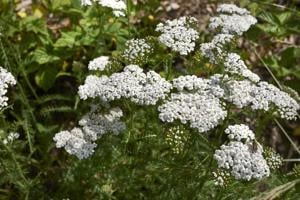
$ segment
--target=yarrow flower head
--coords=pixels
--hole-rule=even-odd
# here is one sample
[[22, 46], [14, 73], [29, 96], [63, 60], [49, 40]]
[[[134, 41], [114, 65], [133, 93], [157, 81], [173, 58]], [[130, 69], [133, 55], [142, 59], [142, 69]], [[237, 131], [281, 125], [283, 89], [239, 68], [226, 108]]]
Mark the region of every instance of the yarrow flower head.
[[253, 98], [251, 102], [251, 108], [255, 110], [259, 109], [267, 111], [274, 105], [276, 109], [277, 108], [279, 116], [282, 118], [288, 119], [289, 120], [296, 119], [298, 114], [298, 109], [299, 111], [300, 107], [297, 101], [292, 98], [288, 93], [282, 91], [273, 85], [266, 82], [259, 82], [257, 87], [254, 87], [252, 92]]
[[212, 17], [210, 21], [209, 28], [213, 29], [214, 30], [220, 29], [221, 33], [228, 34], [241, 35], [246, 31], [253, 25], [257, 23], [257, 19], [250, 15], [250, 12], [245, 9], [239, 8], [234, 5], [228, 4], [223, 4], [218, 7], [217, 12], [221, 14], [220, 15], [216, 17]]
[[105, 7], [111, 8], [113, 10], [113, 14], [118, 17], [123, 16], [125, 16], [126, 4], [124, 0], [81, 0], [81, 5], [86, 6], [92, 5], [93, 2], [96, 2], [102, 6]]
[[260, 80], [259, 76], [248, 69], [243, 60], [242, 61], [240, 57], [238, 54], [234, 53], [229, 53], [226, 58], [224, 63], [225, 71], [231, 74], [236, 74], [248, 79], [254, 82], [259, 82]]
[[203, 95], [196, 93], [181, 92], [171, 94], [171, 98], [157, 109], [160, 111], [159, 117], [162, 121], [170, 123], [178, 119], [181, 123], [185, 124], [189, 123], [191, 128], [196, 128], [198, 131], [200, 133], [208, 131], [216, 127], [220, 122], [224, 120], [227, 115], [227, 111], [223, 108], [222, 104], [219, 99], [212, 95]]
[[146, 62], [151, 54], [152, 54], [153, 50], [152, 46], [144, 39], [131, 39], [126, 42], [126, 48], [123, 54], [123, 57], [131, 64], [138, 64]]
[[123, 72], [113, 74], [109, 77], [105, 76], [98, 77], [93, 75], [86, 77], [85, 84], [79, 87], [79, 95], [81, 99], [94, 98], [99, 97], [102, 101], [107, 102], [122, 98], [130, 99], [131, 101], [140, 105], [154, 105], [160, 100], [165, 98], [166, 94], [170, 92], [172, 85], [158, 74], [153, 71], [149, 71], [148, 73], [144, 73], [140, 67], [136, 65], [130, 65], [125, 67]]
[[235, 177], [235, 179], [240, 180], [246, 180], [248, 181], [252, 179], [261, 179], [270, 175], [270, 170], [268, 165], [262, 154], [263, 152], [261, 145], [257, 144], [258, 146], [256, 150], [257, 151], [253, 151], [251, 146], [242, 142], [236, 141], [232, 141], [227, 144], [220, 147], [220, 149], [215, 151], [214, 157], [218, 164], [218, 167], [231, 171], [231, 175]]
[[104, 71], [109, 64], [111, 64], [110, 60], [109, 62], [109, 57], [107, 56], [101, 56], [97, 58], [96, 58], [89, 62], [88, 68], [89, 70], [93, 70]]
[[225, 97], [225, 98], [227, 101], [232, 103], [239, 108], [242, 108], [249, 105], [253, 99], [252, 92], [254, 86], [255, 88], [255, 86], [251, 81], [247, 80], [238, 81], [236, 80], [231, 80], [226, 83], [227, 92], [228, 91]]
[[80, 159], [84, 159], [89, 157], [93, 154], [95, 149], [98, 145], [94, 142], [103, 136], [103, 134], [111, 133], [115, 134], [119, 134], [121, 132], [125, 130], [125, 125], [120, 119], [123, 115], [121, 108], [113, 108], [107, 113], [101, 114], [98, 107], [93, 106], [90, 112], [82, 118], [79, 122], [80, 127], [73, 128], [71, 131], [62, 131], [56, 134], [53, 139], [56, 143], [56, 148], [64, 148], [69, 154], [74, 155]]
[[212, 79], [208, 79], [200, 78], [194, 75], [187, 75], [185, 76], [181, 76], [173, 80], [173, 87], [177, 89], [178, 91], [182, 92], [186, 91], [187, 92], [195, 92], [199, 94], [206, 95], [212, 95], [218, 97], [223, 97], [224, 93], [224, 91], [219, 85], [219, 84]]
[[156, 31], [162, 33], [159, 37], [159, 41], [164, 44], [168, 47], [172, 49], [173, 51], [178, 52], [182, 55], [187, 55], [194, 50], [196, 44], [196, 40], [199, 38], [199, 34], [193, 27], [192, 29], [192, 24], [196, 23], [197, 21], [195, 18], [191, 17], [181, 17], [181, 18], [173, 20], [168, 20], [164, 23], [166, 24], [161, 23], [157, 25]]
[[86, 138], [84, 132], [79, 128], [75, 128], [70, 131], [62, 131], [56, 134], [54, 138], [53, 139], [56, 143], [56, 147], [59, 148], [65, 147], [64, 148], [69, 154], [74, 155], [79, 159], [83, 159], [87, 158], [94, 153], [94, 149], [95, 149], [97, 145], [93, 141]]
[[8, 87], [11, 86], [16, 85], [16, 81], [13, 75], [5, 69], [1, 67], [0, 68], [0, 110], [7, 106], [8, 104], [8, 97], [5, 95], [7, 95]]
[[225, 99], [240, 108], [242, 108], [246, 106], [250, 106], [252, 110], [258, 110], [267, 111], [275, 109], [281, 118], [284, 118], [289, 120], [297, 118], [298, 111], [300, 107], [297, 101], [292, 98], [288, 93], [282, 91], [273, 85], [266, 82], [261, 81], [256, 84], [247, 80], [238, 81], [234, 80], [226, 82], [226, 87], [227, 87], [226, 91], [228, 91]]
[[225, 46], [227, 45], [233, 40], [234, 36], [235, 35], [227, 34], [217, 34], [213, 39], [211, 42], [206, 43], [202, 43], [200, 46], [200, 50], [203, 55], [204, 56], [209, 59], [210, 62], [215, 64], [219, 62], [220, 60], [226, 56]]
[[123, 117], [123, 113], [121, 109], [119, 107], [113, 108], [110, 109], [108, 113], [101, 114], [100, 110], [96, 107], [98, 106], [93, 106], [90, 112], [84, 116], [83, 117], [79, 122], [79, 124], [82, 128], [82, 129], [92, 140], [96, 140], [102, 137], [103, 134], [109, 133], [118, 134], [125, 130], [126, 128], [125, 124], [121, 121], [121, 117]]
[[224, 95], [224, 91], [210, 79], [204, 79], [193, 76], [187, 76], [181, 76], [173, 80], [173, 87], [177, 89], [179, 93], [172, 93], [170, 99], [164, 102], [158, 109], [160, 113], [159, 118], [164, 122], [170, 123], [178, 120], [184, 124], [189, 123], [191, 128], [196, 128], [199, 133], [206, 132], [214, 128], [226, 118], [227, 112], [219, 98]]
[[220, 13], [236, 14], [243, 15], [249, 15], [250, 13], [247, 9], [243, 8], [240, 8], [233, 4], [220, 4], [217, 9], [217, 12]]
[[239, 124], [241, 125], [234, 125], [228, 126], [228, 127], [225, 131], [225, 132], [230, 140], [241, 141], [247, 142], [252, 141], [255, 139], [255, 136], [252, 130], [250, 130], [248, 126], [243, 124]]
[[228, 127], [225, 131], [231, 141], [227, 144], [221, 145], [220, 149], [216, 150], [214, 154], [214, 158], [217, 162], [219, 168], [227, 170], [230, 170], [232, 176], [233, 176], [238, 180], [242, 180], [261, 179], [270, 175], [270, 169], [267, 162], [263, 156], [263, 149], [261, 145], [255, 140], [255, 135], [245, 124], [233, 125]]

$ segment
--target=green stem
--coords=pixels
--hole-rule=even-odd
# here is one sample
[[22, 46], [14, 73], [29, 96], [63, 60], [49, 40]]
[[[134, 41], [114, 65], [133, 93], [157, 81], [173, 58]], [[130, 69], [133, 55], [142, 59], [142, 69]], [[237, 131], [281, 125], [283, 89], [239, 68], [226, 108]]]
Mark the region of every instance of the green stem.
[[9, 153], [15, 165], [16, 165], [17, 171], [21, 179], [23, 179], [24, 182], [27, 187], [29, 184], [29, 183], [24, 174], [20, 165], [11, 149], [6, 145], [3, 145], [5, 148]]
[[296, 144], [295, 144], [291, 138], [280, 123], [277, 119], [274, 119], [274, 120], [278, 126], [284, 134], [291, 144], [298, 154], [300, 155], [300, 151]]

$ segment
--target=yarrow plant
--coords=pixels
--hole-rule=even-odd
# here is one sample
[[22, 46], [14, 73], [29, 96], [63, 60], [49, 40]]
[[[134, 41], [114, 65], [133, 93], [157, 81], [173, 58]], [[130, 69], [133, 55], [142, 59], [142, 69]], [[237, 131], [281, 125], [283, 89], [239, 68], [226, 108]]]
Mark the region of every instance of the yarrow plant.
[[[88, 75], [83, 84], [79, 86], [78, 93], [81, 100], [91, 102], [93, 105], [90, 112], [79, 121], [79, 127], [75, 127], [70, 131], [61, 131], [55, 135], [54, 140], [58, 148], [64, 148], [68, 153], [76, 156], [80, 159], [89, 158], [96, 150], [96, 142], [104, 134], [108, 133], [117, 134], [126, 132], [128, 119], [135, 110], [131, 110], [129, 102], [144, 109], [154, 108], [158, 119], [162, 125], [170, 128], [166, 128], [167, 142], [172, 148], [174, 154], [180, 154], [185, 147], [184, 143], [190, 138], [183, 135], [187, 132], [197, 132], [201, 139], [209, 134], [213, 137], [226, 135], [227, 139], [218, 145], [211, 158], [215, 160], [217, 168], [213, 174], [216, 185], [223, 186], [230, 182], [231, 178], [244, 181], [259, 180], [269, 176], [271, 169], [279, 168], [280, 160], [276, 154], [266, 154], [263, 145], [256, 140], [255, 134], [242, 118], [235, 119], [234, 123], [239, 120], [243, 122], [234, 125], [230, 125], [233, 116], [246, 115], [251, 110], [289, 120], [296, 119], [300, 108], [299, 104], [287, 93], [273, 85], [261, 80], [259, 76], [251, 71], [241, 57], [233, 49], [235, 40], [257, 22], [248, 10], [229, 4], [222, 4], [217, 9], [218, 16], [211, 18], [209, 28], [216, 33], [212, 40], [204, 43], [199, 40], [199, 33], [197, 29], [197, 20], [192, 17], [183, 17], [158, 24], [156, 30], [158, 37], [151, 36], [156, 41], [150, 44], [145, 38], [127, 40], [124, 50], [119, 58], [102, 56], [91, 61], [88, 66], [92, 74]], [[142, 66], [148, 66], [152, 63], [147, 59], [153, 55], [156, 48], [165, 50], [165, 54], [179, 55], [181, 58], [188, 55], [193, 59], [195, 52], [200, 52], [205, 62], [210, 62], [216, 69], [216, 73], [206, 77], [201, 77], [191, 74], [183, 74], [176, 70], [176, 76], [168, 76], [170, 71], [177, 69], [171, 63], [166, 72], [149, 70], [161, 65], [159, 60], [157, 65], [143, 70]], [[116, 62], [125, 68], [116, 72], [103, 73], [108, 66], [112, 66]], [[97, 1], [103, 6], [107, 6], [120, 11], [124, 7], [113, 6], [105, 1]], [[81, 1], [86, 5], [90, 5], [92, 1]], [[169, 48], [160, 48], [162, 45]], [[122, 58], [126, 58], [124, 63]], [[97, 75], [93, 74], [97, 70]]]

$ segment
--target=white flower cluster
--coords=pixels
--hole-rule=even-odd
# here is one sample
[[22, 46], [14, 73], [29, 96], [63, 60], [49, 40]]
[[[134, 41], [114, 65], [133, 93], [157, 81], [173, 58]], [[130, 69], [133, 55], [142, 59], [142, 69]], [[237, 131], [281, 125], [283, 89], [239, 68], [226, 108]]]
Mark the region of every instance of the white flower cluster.
[[63, 147], [69, 154], [74, 155], [79, 159], [83, 159], [87, 158], [93, 154], [96, 147], [97, 146], [95, 142], [86, 137], [84, 132], [79, 128], [75, 128], [70, 131], [62, 131], [56, 134], [53, 139], [56, 143], [56, 147], [58, 148], [62, 148]]
[[200, 133], [208, 131], [214, 128], [223, 120], [224, 120], [227, 115], [227, 111], [223, 107], [219, 99], [212, 95], [202, 95], [198, 93], [190, 93], [182, 92], [176, 93], [171, 94], [171, 98], [157, 109], [160, 111], [159, 117], [162, 121], [170, 123], [176, 121], [174, 120], [178, 120], [182, 123], [185, 124], [189, 122], [191, 128], [196, 128]]
[[164, 44], [168, 47], [172, 49], [173, 51], [178, 52], [182, 55], [186, 55], [194, 50], [196, 43], [195, 43], [198, 38], [199, 38], [199, 34], [193, 27], [192, 29], [192, 24], [196, 23], [197, 21], [195, 18], [191, 17], [181, 17], [181, 18], [173, 20], [167, 20], [165, 24], [161, 23], [157, 25], [156, 31], [162, 33], [159, 37], [159, 41]]
[[[255, 140], [249, 141], [250, 138], [253, 138], [254, 133], [247, 128], [244, 128], [247, 126], [242, 124], [238, 125], [232, 126], [227, 129], [227, 132], [230, 132], [229, 136], [232, 138], [229, 143], [220, 147], [220, 149], [216, 150], [214, 154], [214, 158], [217, 162], [219, 168], [222, 168], [226, 170], [230, 170], [232, 176], [233, 176], [238, 180], [242, 180], [261, 179], [265, 177], [269, 176], [270, 172], [269, 166], [263, 156], [263, 149], [261, 145], [257, 142]], [[245, 138], [249, 140], [243, 141], [241, 140]]]
[[86, 134], [87, 135], [94, 140], [98, 139], [104, 134], [109, 133], [118, 134], [123, 131], [124, 131], [126, 127], [124, 123], [120, 120], [123, 115], [123, 114], [122, 110], [118, 107], [109, 110], [109, 112], [105, 114], [100, 114], [98, 110], [94, 108], [91, 112], [84, 116], [79, 122], [79, 124], [82, 128], [82, 129]]
[[228, 93], [225, 97], [226, 100], [232, 103], [239, 108], [242, 108], [249, 105], [253, 98], [252, 93], [252, 89], [253, 91], [254, 84], [252, 83], [248, 80], [237, 81], [235, 80], [230, 80], [230, 81], [226, 83]]
[[218, 6], [217, 11], [219, 13], [238, 14], [241, 15], [249, 15], [250, 13], [247, 9], [243, 8], [240, 8], [233, 4], [222, 4]]
[[226, 83], [229, 93], [225, 98], [230, 102], [231, 102], [238, 107], [242, 108], [246, 106], [250, 106], [254, 110], [259, 110], [268, 111], [272, 108], [276, 108], [281, 118], [284, 118], [289, 120], [297, 118], [298, 111], [300, 107], [296, 100], [295, 100], [287, 93], [282, 91], [273, 85], [266, 82], [259, 82], [255, 84], [247, 80], [239, 81], [232, 80]]
[[14, 140], [19, 138], [20, 134], [16, 132], [12, 132], [6, 137], [8, 138], [3, 139], [3, 144], [5, 145], [9, 143], [12, 143]]
[[223, 13], [216, 17], [211, 18], [211, 21], [209, 27], [213, 29], [221, 29], [220, 33], [215, 36], [211, 42], [201, 44], [200, 50], [205, 57], [209, 58], [210, 62], [217, 64], [226, 58], [227, 60], [235, 63], [237, 65], [227, 67], [227, 72], [229, 72], [233, 69], [232, 73], [241, 73], [242, 76], [255, 80], [259, 80], [258, 76], [249, 71], [240, 58], [237, 54], [227, 54], [225, 48], [230, 42], [234, 39], [235, 35], [240, 35], [249, 29], [251, 25], [255, 24], [258, 21], [252, 16], [251, 16], [249, 11], [243, 8], [240, 8], [232, 4], [221, 4], [217, 9], [217, 13]]
[[255, 136], [252, 130], [250, 130], [248, 126], [243, 124], [239, 124], [241, 125], [234, 125], [228, 126], [228, 127], [225, 131], [225, 132], [230, 140], [233, 140], [241, 142], [241, 141], [246, 142], [253, 141], [255, 138]]
[[207, 95], [213, 95], [217, 97], [223, 97], [224, 95], [224, 91], [215, 80], [211, 79], [206, 79], [200, 78], [194, 75], [188, 75], [184, 76], [181, 76], [173, 80], [173, 87], [177, 89], [179, 92], [188, 91], [197, 92], [198, 94]]
[[180, 91], [177, 93], [172, 93], [170, 99], [162, 104], [158, 109], [160, 113], [159, 118], [164, 122], [170, 123], [179, 120], [182, 124], [190, 123], [190, 128], [196, 128], [200, 133], [208, 131], [216, 127], [220, 122], [224, 120], [227, 115], [227, 112], [224, 108], [222, 103], [218, 97], [223, 96], [224, 92], [219, 86], [214, 84], [214, 82], [208, 79], [204, 79], [193, 76], [182, 76], [178, 78], [173, 80], [173, 87]]
[[88, 68], [89, 70], [93, 70], [104, 71], [107, 66], [111, 63], [108, 56], [101, 56], [97, 58], [96, 58], [89, 62]]
[[9, 85], [10, 86], [16, 85], [16, 81], [13, 75], [5, 69], [1, 67], [0, 68], [0, 110], [7, 106], [8, 105], [7, 100], [8, 102], [8, 97], [6, 96]]
[[224, 63], [225, 71], [226, 72], [228, 73], [240, 75], [254, 82], [259, 82], [260, 80], [259, 76], [248, 69], [244, 62], [238, 54], [234, 53], [228, 53]]
[[123, 54], [124, 57], [132, 64], [147, 60], [149, 56], [153, 51], [153, 49], [150, 44], [149, 45], [145, 39], [131, 39], [126, 42], [126, 49]]
[[74, 128], [70, 131], [62, 131], [56, 134], [53, 139], [56, 143], [56, 147], [59, 148], [65, 147], [64, 148], [69, 154], [74, 155], [80, 159], [84, 159], [87, 158], [93, 154], [97, 144], [94, 142], [98, 139], [104, 134], [108, 133], [112, 133], [117, 134], [125, 130], [125, 124], [119, 120], [123, 115], [123, 114], [120, 108], [113, 108], [106, 114], [100, 114], [98, 109], [92, 108], [91, 112], [84, 116], [79, 122], [80, 128]]
[[80, 98], [84, 100], [89, 97], [94, 98], [99, 97], [103, 102], [111, 101], [122, 98], [130, 99], [131, 101], [140, 105], [155, 105], [160, 99], [164, 99], [166, 94], [170, 92], [172, 85], [158, 74], [153, 71], [149, 71], [148, 73], [144, 73], [140, 67], [136, 65], [130, 65], [125, 67], [123, 72], [113, 74], [109, 77], [105, 76], [98, 77], [93, 75], [86, 77], [85, 84], [79, 87], [79, 94]]
[[270, 175], [270, 170], [266, 162], [266, 161], [262, 155], [262, 147], [259, 146], [257, 152], [252, 152], [251, 147], [244, 143], [235, 141], [231, 141], [226, 145], [222, 145], [219, 150], [216, 150], [214, 156], [218, 163], [218, 167], [226, 169], [231, 170], [231, 174], [238, 180], [246, 180], [248, 181], [252, 179], [261, 179]]
[[246, 31], [253, 25], [257, 23], [257, 19], [250, 15], [250, 12], [245, 9], [243, 9], [231, 4], [223, 4], [218, 7], [217, 12], [221, 14], [220, 15], [216, 17], [212, 17], [210, 21], [209, 28], [213, 29], [214, 30], [220, 29], [222, 34], [223, 33], [228, 34], [241, 35]]
[[202, 43], [200, 46], [200, 50], [205, 57], [209, 58], [210, 62], [214, 63], [218, 63], [219, 59], [223, 58], [226, 54], [226, 53], [224, 50], [225, 46], [231, 42], [233, 40], [234, 36], [230, 34], [217, 34], [212, 40], [211, 42], [206, 43]]
[[112, 9], [115, 16], [119, 17], [121, 16], [125, 16], [126, 4], [124, 0], [81, 0], [81, 5], [85, 6], [88, 5], [92, 5], [92, 2], [96, 2], [102, 6], [104, 7], [108, 7]]
[[270, 110], [271, 105], [275, 105], [275, 106], [278, 110], [280, 117], [283, 118], [290, 120], [298, 118], [297, 117], [298, 111], [300, 107], [297, 101], [296, 101], [287, 93], [282, 91], [273, 85], [266, 82], [259, 82], [257, 87], [254, 87], [252, 91], [253, 98], [251, 102], [251, 108], [255, 110], [258, 109], [264, 110], [266, 111]]

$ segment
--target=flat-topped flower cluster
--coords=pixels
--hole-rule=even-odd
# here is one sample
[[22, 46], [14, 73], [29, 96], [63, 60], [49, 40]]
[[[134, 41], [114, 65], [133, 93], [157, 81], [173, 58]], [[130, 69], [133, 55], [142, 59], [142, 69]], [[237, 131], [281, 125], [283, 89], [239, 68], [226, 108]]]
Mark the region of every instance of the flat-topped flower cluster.
[[160, 42], [164, 44], [168, 47], [172, 49], [173, 51], [178, 52], [182, 55], [186, 55], [194, 50], [196, 43], [195, 43], [199, 36], [198, 32], [191, 26], [197, 22], [196, 18], [190, 17], [181, 17], [181, 18], [173, 20], [168, 20], [164, 23], [166, 24], [161, 23], [157, 25], [156, 31], [162, 33], [158, 38]]
[[228, 135], [230, 142], [221, 146], [220, 149], [215, 151], [214, 157], [218, 164], [218, 168], [223, 168], [230, 171], [232, 176], [239, 180], [243, 180], [260, 179], [264, 177], [269, 176], [270, 170], [264, 157], [263, 156], [263, 149], [261, 145], [256, 141], [254, 137], [254, 133], [249, 129], [249, 127], [243, 124], [237, 125], [229, 126], [225, 131]]
[[103, 136], [102, 135], [109, 133], [118, 134], [124, 130], [125, 130], [126, 126], [120, 119], [124, 115], [121, 109], [117, 107], [115, 108], [110, 108], [107, 113], [102, 113], [97, 105], [92, 105], [91, 111], [82, 118], [79, 122], [80, 127], [76, 127], [69, 131], [62, 131], [56, 134], [53, 139], [56, 143], [56, 148], [64, 148], [69, 154], [74, 155], [80, 159], [87, 158], [94, 153], [94, 150], [98, 145], [94, 142]]
[[126, 42], [126, 48], [123, 54], [123, 56], [129, 63], [134, 64], [143, 63], [148, 61], [149, 57], [153, 53], [153, 49], [151, 44], [144, 39], [131, 39]]
[[79, 96], [84, 100], [88, 98], [94, 98], [99, 97], [102, 101], [107, 102], [122, 98], [130, 99], [131, 101], [140, 105], [154, 105], [160, 100], [165, 98], [166, 94], [170, 92], [172, 85], [158, 74], [153, 71], [149, 71], [148, 73], [144, 73], [140, 67], [136, 65], [130, 65], [125, 67], [123, 72], [115, 73], [110, 76], [103, 76], [99, 77], [92, 75], [88, 76], [86, 80], [85, 79], [85, 84], [79, 87]]

